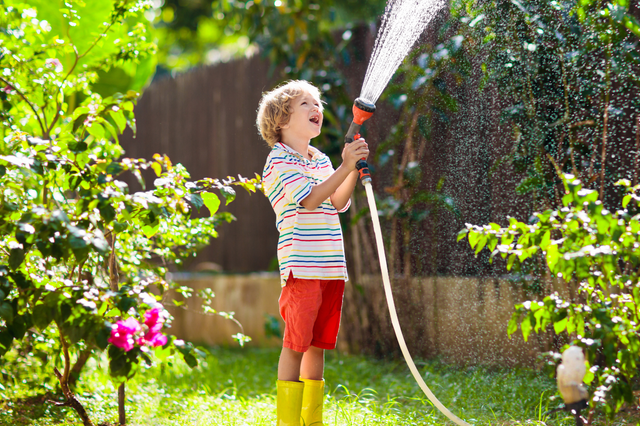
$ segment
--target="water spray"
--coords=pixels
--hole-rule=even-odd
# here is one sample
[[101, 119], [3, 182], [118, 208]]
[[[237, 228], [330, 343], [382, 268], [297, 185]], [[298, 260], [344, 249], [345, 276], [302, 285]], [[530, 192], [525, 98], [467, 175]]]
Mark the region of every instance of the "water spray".
[[[354, 101], [353, 110], [354, 117], [345, 137], [345, 143], [350, 143], [360, 138], [360, 129], [363, 123], [372, 116], [376, 109], [375, 103], [404, 58], [424, 29], [444, 4], [444, 0], [389, 0], [375, 44], [371, 59], [368, 66], [360, 97]], [[399, 322], [392, 293], [379, 219], [368, 166], [365, 160], [361, 158], [356, 165], [361, 181], [365, 188], [373, 224], [386, 299], [393, 327], [403, 355], [415, 380], [430, 401], [447, 417], [459, 426], [471, 426], [452, 413], [435, 397], [422, 378], [408, 350]]]
[[[366, 161], [362, 159], [357, 162], [356, 167], [366, 192], [372, 220], [383, 281], [384, 290], [392, 323], [397, 339], [406, 362], [414, 378], [427, 397], [442, 413], [459, 426], [471, 426], [456, 416], [443, 405], [431, 391], [422, 378], [408, 350], [399, 322], [392, 293], [381, 228], [372, 186], [372, 181]], [[372, 116], [375, 111], [375, 105], [364, 98], [356, 98], [353, 107], [354, 118], [345, 137], [345, 143], [350, 143], [360, 138], [359, 132], [363, 123]]]

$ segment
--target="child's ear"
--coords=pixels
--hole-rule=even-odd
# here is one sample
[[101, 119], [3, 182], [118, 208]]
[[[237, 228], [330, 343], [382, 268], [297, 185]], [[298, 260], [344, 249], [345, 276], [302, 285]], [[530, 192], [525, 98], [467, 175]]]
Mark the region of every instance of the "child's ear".
[[284, 124], [281, 124], [279, 125], [280, 129], [286, 129], [290, 127], [289, 122], [288, 122]]

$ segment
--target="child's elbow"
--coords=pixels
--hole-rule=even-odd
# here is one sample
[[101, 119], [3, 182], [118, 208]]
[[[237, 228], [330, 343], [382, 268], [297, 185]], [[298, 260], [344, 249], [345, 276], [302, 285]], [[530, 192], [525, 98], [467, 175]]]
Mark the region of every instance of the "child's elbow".
[[306, 209], [309, 210], [314, 210], [319, 207], [320, 204], [316, 203], [313, 202], [313, 200], [309, 200], [310, 197], [308, 197], [300, 201], [300, 205]]
[[347, 203], [345, 202], [341, 202], [333, 199], [333, 196], [331, 199], [331, 203], [335, 209], [339, 212], [340, 212], [346, 207]]

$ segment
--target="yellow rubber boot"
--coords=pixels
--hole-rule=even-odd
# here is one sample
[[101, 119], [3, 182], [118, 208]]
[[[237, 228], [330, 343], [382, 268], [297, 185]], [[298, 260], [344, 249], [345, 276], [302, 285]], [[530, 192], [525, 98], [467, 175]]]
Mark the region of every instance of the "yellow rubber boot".
[[305, 387], [303, 382], [284, 381], [278, 380], [277, 383], [277, 426], [301, 426], [301, 411], [304, 387]]
[[303, 422], [302, 426], [323, 426], [323, 411], [324, 389], [324, 380], [317, 380], [301, 379], [304, 383], [304, 390], [302, 402], [302, 409], [301, 413]]

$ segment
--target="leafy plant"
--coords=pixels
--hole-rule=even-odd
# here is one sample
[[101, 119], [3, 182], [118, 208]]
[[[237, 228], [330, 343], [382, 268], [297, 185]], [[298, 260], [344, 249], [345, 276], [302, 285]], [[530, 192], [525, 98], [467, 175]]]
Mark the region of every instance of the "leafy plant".
[[582, 182], [575, 176], [566, 173], [563, 177], [564, 192], [561, 209], [551, 209], [535, 214], [535, 223], [527, 224], [509, 217], [509, 227], [502, 227], [495, 223], [482, 226], [469, 225], [459, 233], [458, 241], [466, 237], [477, 254], [486, 247], [492, 254], [507, 259], [507, 269], [512, 270], [538, 256], [543, 257], [546, 267], [544, 297], [539, 300], [529, 300], [517, 305], [508, 328], [509, 335], [517, 331], [518, 323], [526, 341], [532, 332], [541, 333], [552, 327], [556, 335], [564, 335], [571, 343], [584, 348], [589, 368], [585, 381], [592, 386], [592, 407], [601, 406], [610, 416], [619, 410], [624, 402], [634, 402], [633, 391], [637, 384], [640, 347], [640, 321], [638, 308], [640, 301], [640, 197], [637, 193], [640, 186], [632, 186], [630, 181], [624, 179], [617, 184], [627, 189], [620, 211], [608, 211], [600, 200], [598, 191], [584, 188]]
[[485, 84], [496, 84], [503, 100], [503, 120], [511, 129], [513, 148], [506, 158], [522, 176], [517, 192], [532, 193], [539, 209], [561, 206], [562, 185], [555, 171], [554, 162], [566, 173], [571, 173], [590, 186], [597, 187], [600, 199], [604, 200], [613, 183], [622, 178], [637, 179], [638, 159], [622, 165], [618, 159], [628, 154], [623, 142], [631, 134], [640, 132], [636, 124], [640, 111], [638, 97], [640, 82], [637, 77], [640, 66], [640, 25], [631, 2], [624, 0], [601, 2], [582, 0], [540, 2], [514, 0], [489, 2], [468, 17], [477, 22], [471, 34], [478, 43], [476, 51], [487, 56], [482, 65], [485, 75]]
[[[215, 237], [217, 224], [234, 219], [230, 214], [218, 211], [222, 199], [212, 191], [218, 191], [227, 204], [235, 198], [234, 185], [255, 192], [258, 179], [203, 179], [193, 183], [184, 167], [159, 154], [151, 160], [125, 158], [117, 138], [128, 126], [135, 131], [134, 104], [139, 90], [151, 76], [154, 50], [142, 12], [150, 5], [140, 0], [93, 0], [90, 4], [82, 2], [53, 3], [34, 1], [28, 4], [10, 0], [0, 3], [0, 81], [4, 86], [2, 92], [0, 156], [0, 364], [38, 355], [54, 372], [65, 400], [57, 404], [74, 407], [86, 426], [93, 423], [72, 390], [73, 381], [91, 354], [108, 349], [111, 376], [118, 384], [135, 375], [141, 360], [150, 363], [155, 344], [142, 338], [134, 348], [109, 345], [118, 329], [113, 326], [120, 319], [135, 318], [144, 323], [143, 313], [158, 308], [170, 287], [184, 293], [183, 288], [165, 280], [168, 264], [179, 264]], [[166, 343], [172, 352], [180, 352], [188, 364], [195, 367], [200, 352], [192, 344], [172, 339]], [[114, 73], [130, 75], [122, 95], [106, 83]], [[134, 193], [126, 181], [137, 180], [143, 189]], [[210, 217], [196, 218], [195, 211], [206, 206]], [[23, 357], [6, 356], [13, 347]], [[152, 188], [145, 181], [155, 173]]]

